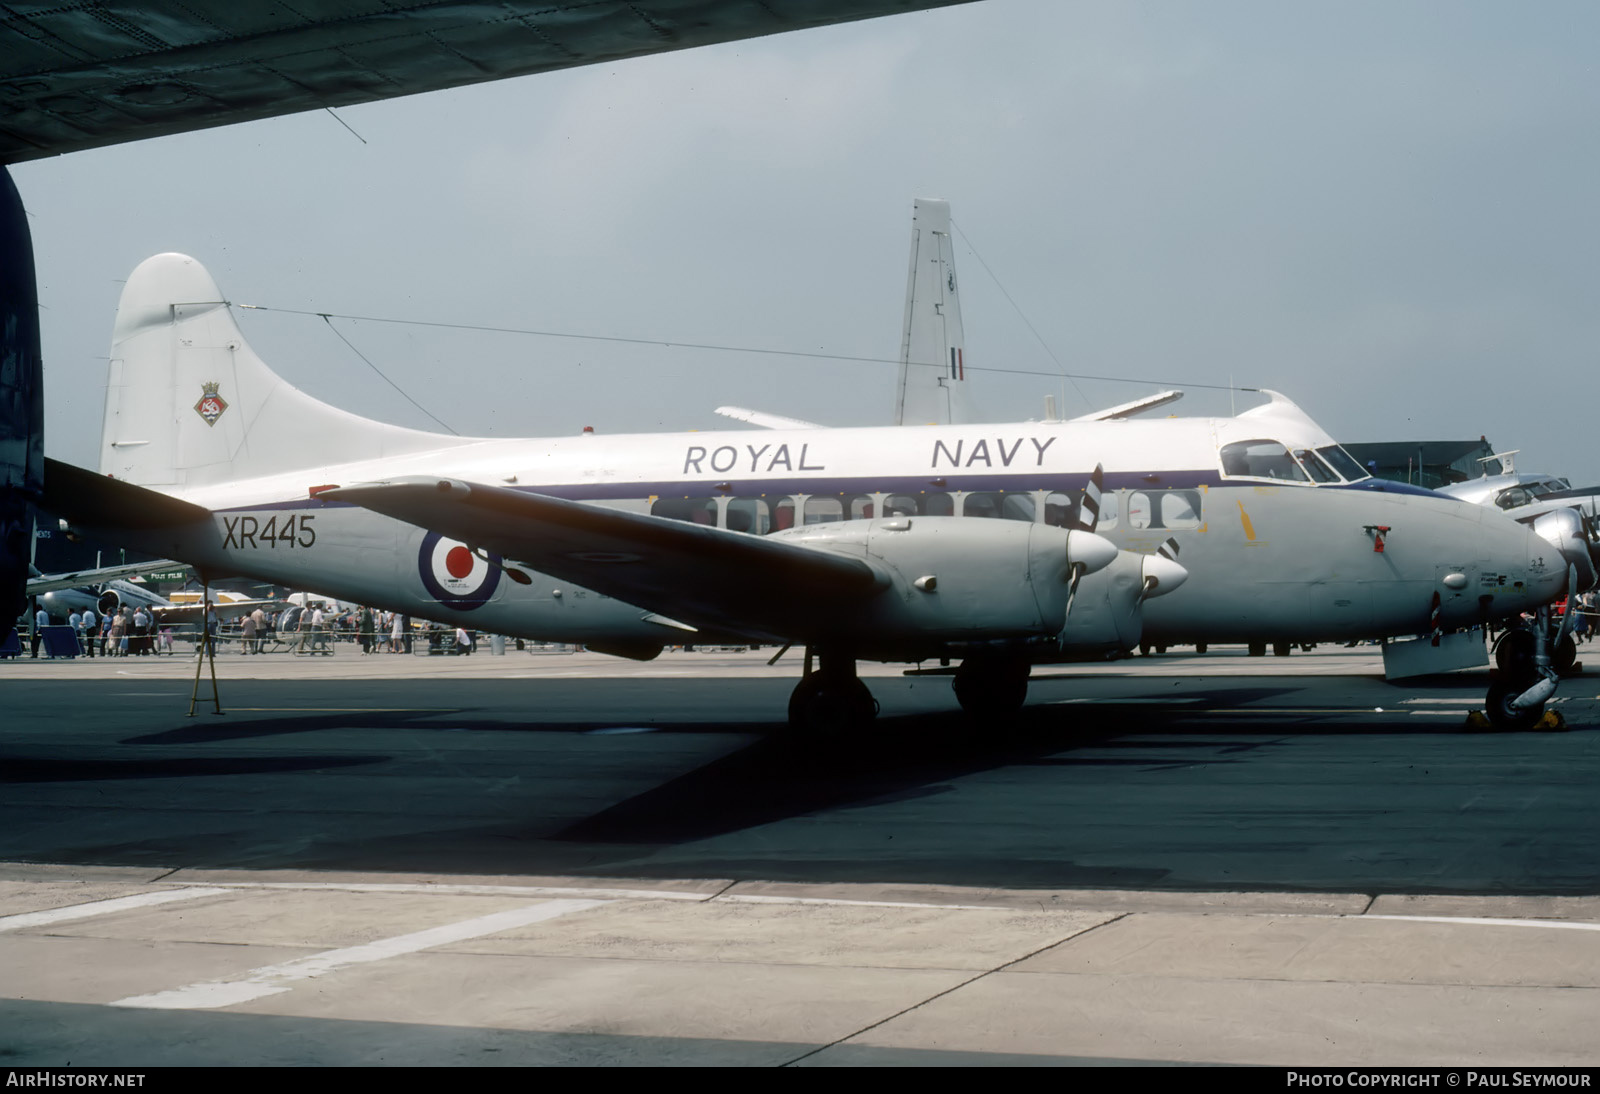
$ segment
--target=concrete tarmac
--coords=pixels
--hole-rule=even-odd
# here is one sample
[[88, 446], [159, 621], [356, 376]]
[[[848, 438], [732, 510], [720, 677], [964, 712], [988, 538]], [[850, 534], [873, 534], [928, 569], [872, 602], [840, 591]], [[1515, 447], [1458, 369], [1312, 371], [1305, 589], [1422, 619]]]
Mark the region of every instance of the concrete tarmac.
[[1486, 735], [1463, 726], [1486, 685], [1482, 672], [1387, 685], [1371, 649], [1258, 659], [1233, 650], [1038, 670], [1026, 712], [1010, 726], [968, 726], [942, 678], [863, 666], [884, 710], [869, 739], [797, 743], [780, 731], [798, 656], [767, 667], [769, 653], [671, 653], [646, 664], [551, 652], [453, 658], [357, 655], [345, 646], [332, 658], [219, 656], [223, 713], [187, 717], [195, 664], [186, 658], [0, 663], [4, 726], [0, 731], [0, 1049], [9, 1064], [691, 1064], [1200, 1063], [1593, 1066], [1600, 983], [1600, 853], [1592, 805], [1600, 761], [1595, 678], [1567, 679], [1560, 693], [1570, 732]]

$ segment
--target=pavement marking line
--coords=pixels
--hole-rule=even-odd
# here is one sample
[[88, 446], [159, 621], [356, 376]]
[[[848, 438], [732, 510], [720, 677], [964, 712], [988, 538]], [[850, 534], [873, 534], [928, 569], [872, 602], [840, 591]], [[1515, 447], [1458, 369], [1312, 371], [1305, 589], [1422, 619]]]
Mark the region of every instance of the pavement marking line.
[[1401, 704], [1417, 704], [1462, 705], [1471, 706], [1476, 705], [1477, 701], [1469, 698], [1433, 698], [1414, 698], [1401, 700]]
[[1521, 919], [1473, 917], [1388, 915], [1357, 915], [1348, 918], [1452, 924], [1457, 923], [1491, 926], [1503, 926], [1600, 931], [1600, 923], [1577, 922], [1553, 920]]
[[217, 882], [213, 884], [229, 889], [306, 890], [325, 890], [349, 892], [463, 895], [497, 895], [609, 900], [622, 899], [658, 899], [692, 901], [707, 901], [716, 894], [599, 887], [520, 886], [461, 883], [397, 883], [319, 882], [297, 882]]
[[837, 898], [819, 898], [750, 894], [718, 895], [715, 899], [718, 903], [736, 902], [745, 903], [799, 905], [832, 905], [954, 910], [999, 911], [1007, 912], [1032, 909], [1017, 909], [1002, 905], [978, 905], [913, 902], [860, 900]]
[[356, 946], [333, 950], [249, 971], [242, 980], [195, 983], [181, 988], [117, 1000], [108, 1005], [150, 1009], [208, 1009], [229, 1006], [289, 991], [295, 981], [326, 975], [353, 965], [369, 963], [553, 919], [608, 903], [600, 900], [553, 900]]
[[212, 887], [200, 887], [157, 891], [69, 906], [37, 912], [23, 913], [0, 917], [0, 932], [81, 919], [138, 908], [226, 893], [227, 889]]

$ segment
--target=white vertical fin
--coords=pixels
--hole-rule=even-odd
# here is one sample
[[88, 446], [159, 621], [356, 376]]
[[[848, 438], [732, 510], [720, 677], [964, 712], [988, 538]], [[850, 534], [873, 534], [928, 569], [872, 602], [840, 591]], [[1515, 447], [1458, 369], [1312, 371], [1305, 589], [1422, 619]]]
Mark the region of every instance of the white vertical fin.
[[121, 296], [113, 334], [99, 470], [118, 479], [157, 488], [196, 486], [468, 443], [468, 439], [402, 428], [356, 416], [316, 400], [288, 384], [267, 367], [245, 341], [214, 279], [198, 261], [172, 252], [146, 260], [130, 275]]
[[955, 424], [975, 422], [966, 384], [967, 364], [953, 257], [949, 205], [943, 200], [915, 199], [913, 206], [913, 228], [895, 418], [896, 425]]

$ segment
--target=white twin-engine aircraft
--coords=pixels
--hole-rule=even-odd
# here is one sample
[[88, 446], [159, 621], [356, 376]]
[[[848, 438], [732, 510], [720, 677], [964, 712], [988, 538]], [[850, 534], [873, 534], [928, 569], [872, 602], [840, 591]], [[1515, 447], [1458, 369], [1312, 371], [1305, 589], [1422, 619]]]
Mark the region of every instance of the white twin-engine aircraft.
[[[83, 531], [194, 565], [206, 576], [244, 575], [439, 621], [647, 659], [669, 643], [732, 641], [804, 645], [808, 669], [790, 700], [790, 720], [808, 728], [861, 725], [877, 707], [855, 670], [856, 661], [959, 660], [954, 691], [966, 710], [1000, 714], [1023, 703], [1031, 662], [1129, 648], [1140, 641], [1337, 640], [1450, 632], [1532, 609], [1558, 595], [1568, 571], [1555, 546], [1492, 510], [1374, 481], [1294, 404], [1279, 396], [1234, 418], [1127, 420], [486, 440], [437, 435], [367, 420], [323, 404], [280, 379], [248, 348], [216, 283], [195, 259], [169, 253], [144, 261], [127, 281], [116, 318], [99, 475], [51, 461], [44, 507]], [[1544, 701], [1521, 688], [1498, 703], [1512, 723], [1538, 717]]]

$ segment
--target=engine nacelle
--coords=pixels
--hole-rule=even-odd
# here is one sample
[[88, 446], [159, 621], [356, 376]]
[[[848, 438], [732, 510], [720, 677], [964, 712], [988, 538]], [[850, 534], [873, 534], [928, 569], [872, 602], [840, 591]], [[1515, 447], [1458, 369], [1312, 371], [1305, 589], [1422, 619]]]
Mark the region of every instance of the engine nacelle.
[[806, 630], [827, 633], [870, 656], [916, 659], [948, 645], [1058, 635], [1063, 623], [1073, 565], [1082, 565], [1089, 574], [1104, 568], [1119, 554], [1113, 543], [1091, 533], [1032, 523], [941, 517], [899, 517], [815, 525], [775, 533], [775, 537], [863, 559], [883, 577], [882, 588], [842, 611], [836, 603], [807, 622]]
[[1082, 581], [1061, 634], [1060, 649], [1065, 654], [1100, 653], [1131, 649], [1139, 645], [1142, 637], [1143, 615], [1142, 606], [1146, 600], [1169, 593], [1179, 587], [1187, 577], [1187, 571], [1175, 561], [1160, 555], [1145, 555], [1124, 551], [1108, 567]]
[[1543, 514], [1531, 522], [1535, 533], [1556, 547], [1565, 562], [1576, 569], [1577, 589], [1568, 590], [1569, 594], [1587, 590], [1597, 583], [1597, 566], [1581, 515], [1573, 508], [1561, 508]]

